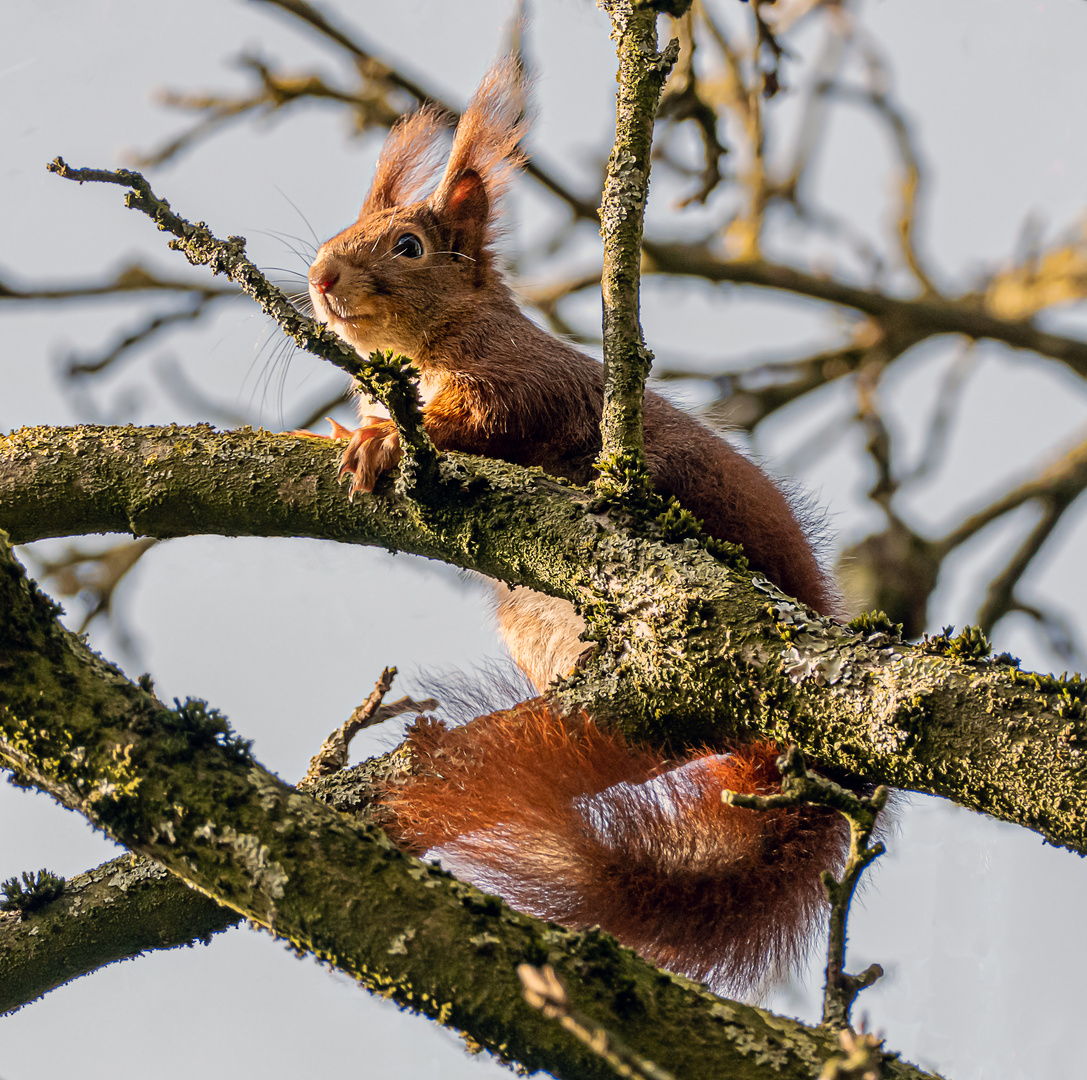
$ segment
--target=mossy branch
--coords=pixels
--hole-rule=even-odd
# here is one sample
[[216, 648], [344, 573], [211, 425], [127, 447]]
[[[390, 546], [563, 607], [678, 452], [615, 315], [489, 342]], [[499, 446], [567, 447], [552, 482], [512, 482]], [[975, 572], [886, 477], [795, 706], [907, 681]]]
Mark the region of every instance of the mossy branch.
[[[701, 745], [754, 729], [877, 783], [944, 796], [962, 805], [1035, 830], [1053, 843], [1087, 853], [1087, 682], [1022, 672], [1008, 657], [984, 658], [973, 648], [914, 647], [883, 628], [855, 631], [813, 614], [760, 578], [733, 570], [694, 544], [665, 544], [631, 536], [606, 516], [593, 512], [588, 493], [500, 461], [450, 454], [442, 466], [452, 498], [426, 511], [385, 483], [373, 497], [351, 503], [334, 481], [334, 447], [317, 440], [247, 431], [219, 433], [207, 428], [84, 428], [28, 429], [0, 438], [0, 522], [18, 542], [90, 532], [125, 532], [162, 537], [213, 534], [317, 537], [421, 554], [571, 600], [586, 614], [596, 646], [590, 661], [556, 692], [564, 703], [585, 705], [632, 737], [662, 745]], [[631, 612], [637, 612], [638, 634], [631, 633]]]
[[11, 1012], [77, 977], [152, 949], [168, 949], [202, 940], [239, 922], [240, 914], [195, 891], [153, 861], [125, 855], [65, 882], [63, 893], [24, 916], [0, 913], [0, 1013]]
[[601, 232], [604, 242], [602, 285], [605, 394], [601, 426], [603, 447], [598, 461], [600, 493], [620, 499], [629, 492], [638, 497], [651, 489], [645, 459], [642, 425], [644, 387], [653, 357], [644, 343], [640, 321], [640, 267], [643, 220], [648, 191], [654, 121], [663, 85], [678, 55], [678, 42], [674, 40], [661, 52], [657, 52], [656, 11], [632, 0], [604, 0], [603, 5], [611, 20], [619, 61], [615, 141], [609, 160], [600, 213]]
[[[610, 1076], [609, 1066], [570, 1037], [557, 1037], [552, 1025], [522, 999], [516, 966], [550, 964], [566, 980], [573, 1007], [595, 1026], [610, 1028], [643, 1059], [662, 1060], [679, 1074], [758, 1077], [772, 1060], [778, 1080], [813, 1080], [836, 1049], [830, 1035], [713, 997], [682, 979], [665, 976], [597, 931], [571, 933], [517, 914], [491, 898], [397, 851], [378, 829], [349, 819], [290, 788], [260, 766], [214, 710], [194, 701], [170, 710], [155, 698], [148, 684], [134, 685], [57, 622], [55, 606], [32, 587], [0, 536], [0, 759], [22, 784], [32, 784], [83, 815], [129, 849], [152, 858], [220, 903], [351, 975], [373, 991], [452, 1027], [509, 1061], [571, 1080]], [[903, 1080], [925, 1074], [892, 1061], [887, 1076]]]

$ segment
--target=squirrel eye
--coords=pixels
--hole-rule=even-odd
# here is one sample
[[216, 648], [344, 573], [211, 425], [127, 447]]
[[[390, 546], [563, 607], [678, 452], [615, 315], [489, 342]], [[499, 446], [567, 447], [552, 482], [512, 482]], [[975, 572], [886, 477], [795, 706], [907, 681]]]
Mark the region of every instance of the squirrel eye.
[[391, 252], [393, 256], [403, 256], [412, 259], [422, 258], [424, 251], [421, 241], [413, 234], [405, 233], [396, 240]]

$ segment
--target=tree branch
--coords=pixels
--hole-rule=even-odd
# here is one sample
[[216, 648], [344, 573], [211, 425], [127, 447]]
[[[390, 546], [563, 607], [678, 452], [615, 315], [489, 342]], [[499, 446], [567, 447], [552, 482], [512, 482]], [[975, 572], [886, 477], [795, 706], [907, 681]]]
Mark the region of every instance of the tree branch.
[[[836, 1048], [829, 1034], [716, 999], [681, 979], [664, 975], [596, 931], [574, 933], [513, 913], [501, 903], [397, 851], [378, 829], [351, 821], [294, 790], [260, 767], [215, 711], [193, 701], [169, 711], [152, 695], [148, 682], [136, 687], [56, 622], [56, 608], [28, 584], [5, 542], [0, 542], [0, 668], [0, 758], [22, 784], [32, 783], [81, 813], [119, 842], [160, 862], [184, 880], [302, 949], [332, 963], [376, 992], [464, 1032], [481, 1045], [529, 1070], [546, 1069], [559, 1078], [609, 1077], [608, 1067], [573, 1039], [558, 1039], [547, 1020], [522, 1000], [516, 966], [549, 962], [566, 981], [572, 1005], [595, 1025], [606, 1026], [642, 1057], [662, 1061], [681, 1074], [752, 1076], [771, 1058], [780, 1077], [812, 1080]], [[885, 1075], [897, 1079], [924, 1075], [889, 1057]]]
[[27, 917], [0, 912], [0, 1013], [11, 1012], [75, 978], [147, 950], [172, 948], [209, 937], [239, 922], [239, 915], [194, 890], [153, 861], [125, 855], [67, 881], [61, 896]]
[[224, 273], [260, 306], [298, 346], [344, 370], [357, 379], [364, 390], [386, 407], [399, 435], [407, 466], [400, 471], [426, 492], [436, 475], [437, 454], [423, 428], [419, 399], [411, 367], [402, 356], [374, 351], [366, 361], [324, 326], [299, 312], [282, 291], [273, 285], [245, 255], [245, 238], [236, 235], [223, 242], [215, 237], [203, 222], [194, 225], [171, 211], [169, 203], [155, 196], [143, 175], [127, 170], [72, 169], [59, 157], [47, 166], [48, 170], [68, 180], [114, 184], [132, 189], [125, 197], [125, 206], [145, 212], [161, 229], [176, 236], [169, 247], [182, 252], [192, 265], [207, 265], [214, 274]]
[[[390, 85], [407, 93], [420, 104], [435, 104], [450, 116], [454, 123], [460, 119], [459, 111], [450, 104], [428, 90], [418, 82], [377, 58], [371, 48], [363, 43], [358, 36], [336, 26], [321, 12], [305, 0], [258, 0], [263, 3], [279, 8], [298, 19], [345, 51], [354, 61], [361, 74], [367, 77], [385, 81]], [[597, 210], [595, 205], [577, 196], [555, 177], [553, 171], [529, 156], [525, 166], [525, 172], [568, 206], [576, 218], [597, 222]]]
[[981, 298], [968, 294], [953, 299], [899, 298], [876, 290], [857, 287], [832, 278], [809, 274], [785, 265], [761, 260], [721, 259], [705, 244], [643, 240], [644, 255], [643, 271], [702, 277], [706, 281], [757, 285], [818, 299], [862, 312], [899, 329], [908, 328], [921, 339], [938, 334], [958, 334], [969, 338], [997, 340], [1017, 349], [1030, 350], [1064, 363], [1079, 376], [1087, 378], [1087, 342], [1039, 330], [1030, 319], [1003, 319], [986, 311]]
[[673, 40], [662, 53], [657, 53], [656, 12], [627, 0], [602, 0], [610, 18], [619, 61], [615, 141], [609, 160], [600, 213], [601, 233], [604, 243], [602, 282], [603, 320], [604, 400], [601, 424], [602, 448], [598, 459], [599, 481], [612, 493], [635, 491], [641, 495], [651, 490], [645, 459], [642, 425], [644, 387], [653, 357], [644, 344], [640, 321], [640, 262], [644, 212], [648, 191], [654, 122], [663, 84], [678, 54], [678, 42]]
[[[442, 473], [457, 498], [425, 507], [385, 483], [374, 497], [349, 502], [334, 480], [335, 447], [314, 440], [249, 432], [217, 433], [207, 428], [85, 428], [25, 430], [0, 439], [0, 521], [18, 542], [90, 531], [126, 531], [159, 537], [204, 534], [320, 537], [425, 555], [571, 600], [586, 618], [597, 649], [560, 692], [564, 702], [588, 706], [596, 717], [656, 746], [719, 743], [742, 730], [758, 730], [881, 784], [946, 796], [961, 804], [1038, 831], [1053, 843], [1087, 853], [1087, 683], [1021, 672], [1003, 659], [985, 661], [969, 640], [909, 645], [882, 631], [857, 633], [807, 612], [764, 580], [739, 574], [691, 543], [665, 544], [632, 537], [597, 509], [588, 493], [500, 461], [450, 454]], [[636, 610], [639, 633], [629, 631]]]

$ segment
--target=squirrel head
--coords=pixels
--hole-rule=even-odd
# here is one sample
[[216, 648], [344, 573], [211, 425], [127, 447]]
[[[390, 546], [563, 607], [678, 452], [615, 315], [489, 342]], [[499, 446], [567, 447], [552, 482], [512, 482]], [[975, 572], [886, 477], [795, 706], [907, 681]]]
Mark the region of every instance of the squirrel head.
[[438, 154], [446, 124], [439, 110], [429, 106], [405, 118], [391, 131], [379, 157], [373, 183], [356, 222], [320, 247], [309, 272], [309, 289], [316, 317], [363, 355], [375, 349], [391, 349], [423, 362], [445, 336], [457, 333], [487, 299], [487, 292], [501, 286], [491, 247], [495, 234], [498, 201], [524, 159], [517, 146], [526, 129], [524, 80], [516, 60], [508, 57], [491, 68], [459, 120], [442, 176], [430, 196], [419, 198], [442, 165]]

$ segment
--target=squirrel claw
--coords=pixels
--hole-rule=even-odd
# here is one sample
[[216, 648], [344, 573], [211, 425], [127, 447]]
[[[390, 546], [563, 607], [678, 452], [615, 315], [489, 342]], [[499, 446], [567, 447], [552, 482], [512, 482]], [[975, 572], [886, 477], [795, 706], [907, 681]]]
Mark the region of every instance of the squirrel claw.
[[357, 429], [351, 432], [334, 422], [334, 438], [348, 437], [349, 441], [341, 456], [338, 479], [342, 480], [347, 475], [354, 476], [348, 498], [353, 499], [358, 492], [371, 493], [379, 477], [398, 463], [402, 455], [398, 433], [391, 421], [384, 420]]
[[305, 429], [294, 429], [288, 432], [290, 435], [333, 440], [345, 439], [349, 439], [353, 434], [351, 430], [346, 428], [331, 417], [326, 417], [332, 428], [330, 435], [324, 435]]
[[350, 439], [353, 433], [351, 430], [338, 423], [333, 417], [325, 417], [332, 429], [331, 434], [327, 437], [334, 440], [345, 439]]

